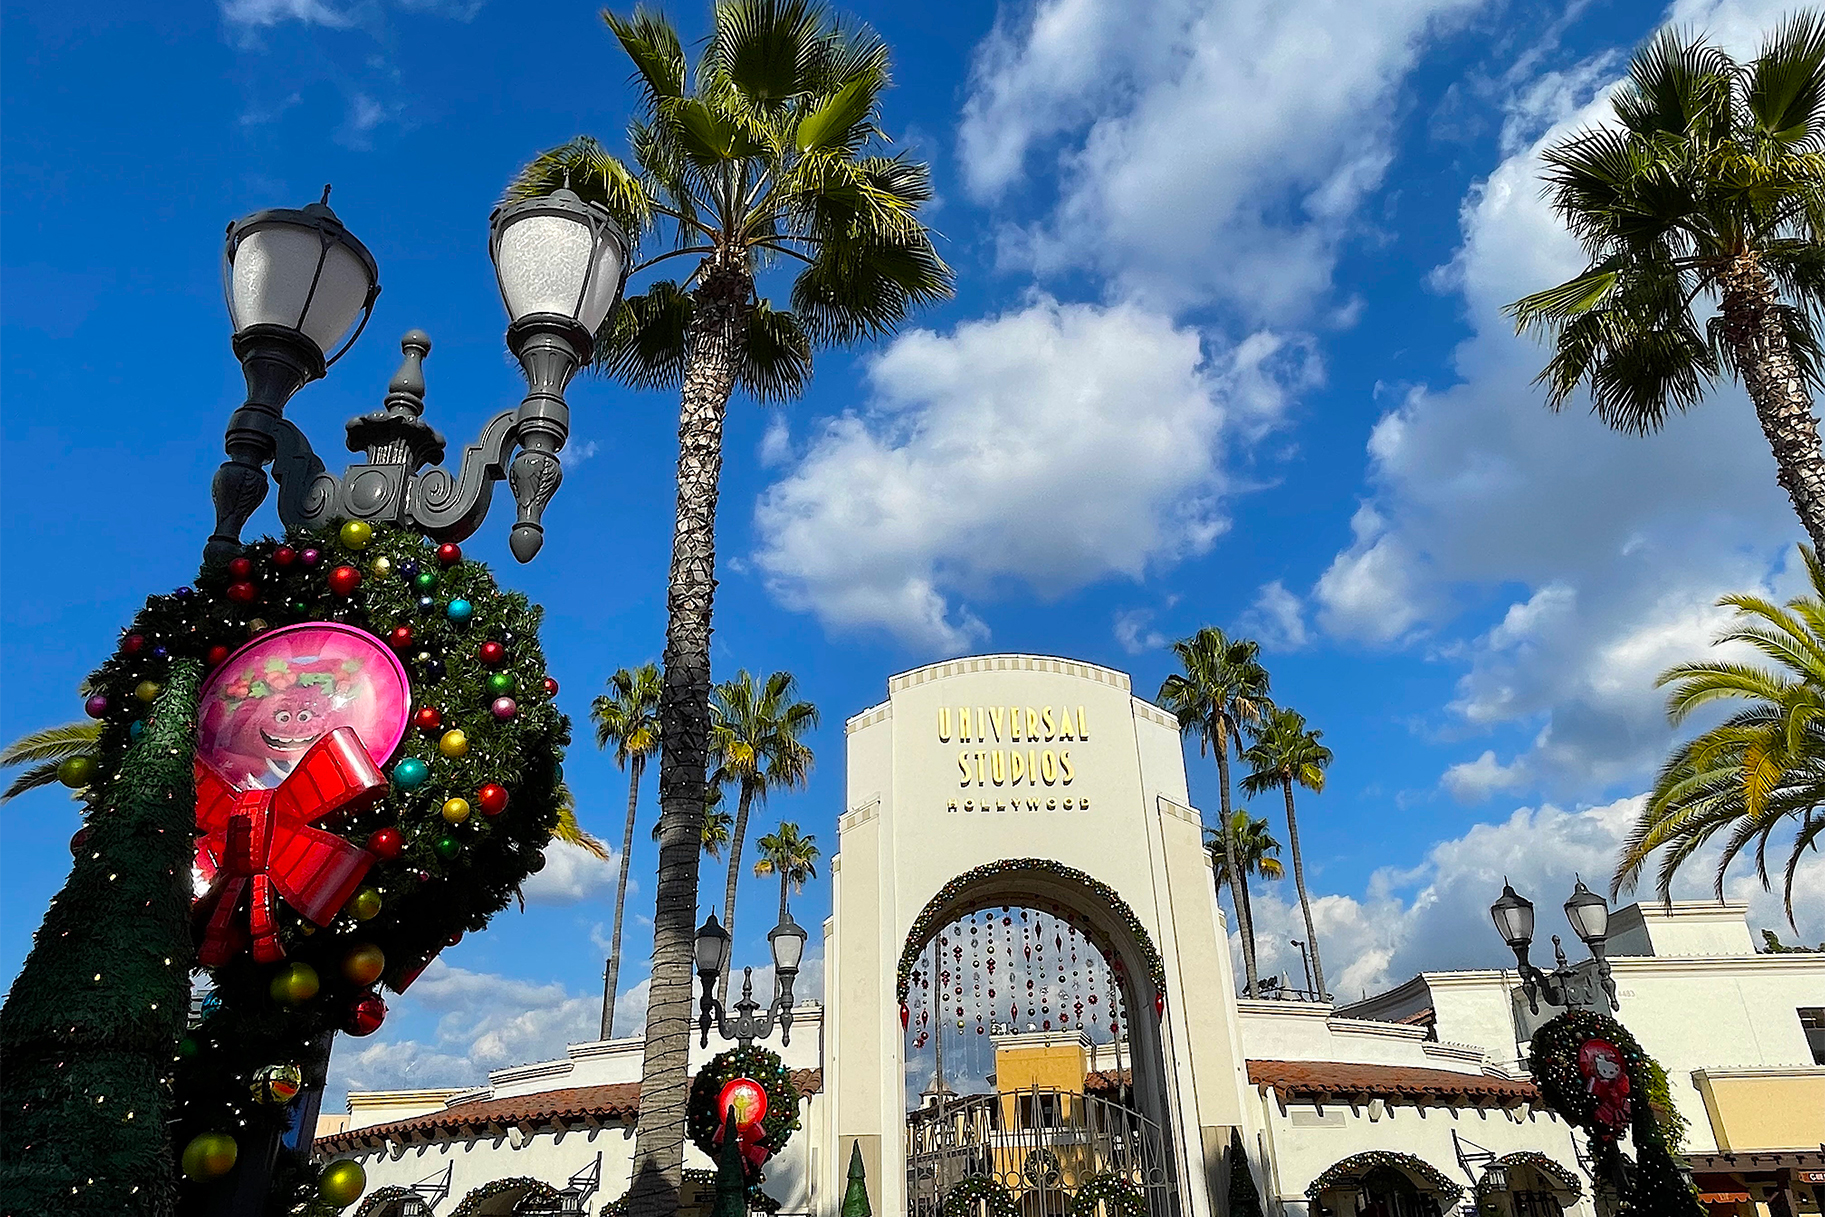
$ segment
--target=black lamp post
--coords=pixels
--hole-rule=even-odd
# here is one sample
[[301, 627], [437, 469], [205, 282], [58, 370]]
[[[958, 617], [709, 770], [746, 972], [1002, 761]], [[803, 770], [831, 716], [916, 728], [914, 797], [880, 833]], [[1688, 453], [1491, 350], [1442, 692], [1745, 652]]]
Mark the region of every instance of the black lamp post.
[[752, 997], [752, 967], [744, 968], [743, 992], [735, 1005], [736, 1016], [732, 1021], [714, 993], [720, 974], [727, 963], [731, 938], [712, 912], [697, 932], [694, 955], [703, 990], [700, 1002], [700, 1046], [707, 1046], [713, 1024], [723, 1040], [734, 1040], [744, 1049], [756, 1039], [765, 1039], [778, 1021], [782, 1046], [789, 1045], [794, 999], [793, 988], [808, 934], [786, 911], [767, 937], [774, 962], [775, 994], [765, 1011]]
[[325, 199], [302, 209], [263, 210], [229, 225], [223, 274], [235, 339], [248, 387], [247, 401], [230, 418], [224, 445], [228, 457], [213, 479], [217, 519], [204, 559], [223, 562], [239, 551], [241, 529], [267, 495], [266, 465], [279, 485], [278, 513], [286, 528], [317, 527], [341, 518], [402, 525], [443, 542], [472, 536], [487, 513], [494, 483], [507, 477], [519, 508], [509, 544], [518, 561], [529, 561], [542, 545], [542, 513], [562, 481], [558, 454], [570, 433], [564, 387], [593, 350], [593, 335], [618, 298], [627, 273], [629, 244], [605, 209], [566, 190], [498, 208], [491, 217], [490, 251], [509, 321], [505, 338], [527, 377], [528, 390], [520, 405], [492, 418], [453, 474], [440, 467], [446, 439], [424, 421], [423, 361], [431, 340], [415, 329], [401, 341], [405, 356], [380, 409], [347, 422], [347, 447], [367, 455], [339, 478], [327, 472], [304, 433], [283, 417], [290, 396], [325, 372], [361, 334], [379, 291], [376, 260], [329, 209]]
[[1505, 879], [1503, 892], [1490, 909], [1497, 930], [1514, 953], [1531, 1012], [1537, 1015], [1542, 997], [1551, 1006], [1566, 1008], [1594, 1008], [1604, 1001], [1613, 1013], [1620, 1008], [1605, 949], [1609, 912], [1606, 902], [1578, 879], [1572, 896], [1563, 904], [1567, 920], [1588, 949], [1595, 963], [1594, 976], [1569, 966], [1558, 934], [1552, 937], [1557, 964], [1551, 974], [1541, 973], [1528, 958], [1534, 930], [1534, 905], [1517, 893]]

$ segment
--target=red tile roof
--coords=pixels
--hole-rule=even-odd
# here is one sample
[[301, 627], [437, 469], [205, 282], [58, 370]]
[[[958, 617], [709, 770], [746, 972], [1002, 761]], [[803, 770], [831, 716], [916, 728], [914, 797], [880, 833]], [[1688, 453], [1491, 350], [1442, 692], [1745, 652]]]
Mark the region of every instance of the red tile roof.
[[[341, 1153], [389, 1141], [431, 1141], [457, 1138], [494, 1128], [523, 1127], [531, 1131], [550, 1126], [631, 1121], [638, 1116], [640, 1087], [636, 1082], [550, 1090], [514, 1097], [468, 1101], [421, 1116], [349, 1130], [316, 1139], [315, 1145], [321, 1151]], [[802, 1096], [821, 1091], [821, 1071], [801, 1069], [791, 1071], [792, 1083]]]
[[1393, 1102], [1445, 1102], [1453, 1105], [1510, 1106], [1538, 1100], [1538, 1090], [1531, 1081], [1480, 1074], [1469, 1074], [1434, 1068], [1319, 1061], [1248, 1060], [1249, 1082], [1264, 1090], [1272, 1087], [1283, 1099], [1304, 1101], [1363, 1102], [1376, 1098]]

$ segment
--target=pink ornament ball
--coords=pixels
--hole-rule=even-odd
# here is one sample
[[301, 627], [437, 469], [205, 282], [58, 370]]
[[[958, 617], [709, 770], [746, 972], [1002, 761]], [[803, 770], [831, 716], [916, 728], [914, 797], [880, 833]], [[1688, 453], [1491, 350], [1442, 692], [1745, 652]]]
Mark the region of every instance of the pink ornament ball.
[[315, 567], [321, 560], [321, 552], [314, 548], [307, 548], [299, 555], [302, 563], [305, 567]]
[[104, 716], [109, 706], [108, 698], [103, 694], [98, 693], [89, 697], [85, 703], [85, 711], [89, 717], [98, 719]]
[[504, 696], [495, 700], [491, 706], [491, 712], [497, 720], [506, 721], [512, 719], [517, 711], [517, 702], [511, 697]]

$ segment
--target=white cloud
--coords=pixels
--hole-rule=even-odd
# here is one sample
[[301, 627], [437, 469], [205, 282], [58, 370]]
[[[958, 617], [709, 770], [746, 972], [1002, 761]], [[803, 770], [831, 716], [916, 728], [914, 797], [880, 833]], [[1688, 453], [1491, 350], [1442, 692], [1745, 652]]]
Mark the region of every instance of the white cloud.
[[925, 649], [955, 653], [985, 639], [988, 632], [964, 598], [993, 596], [1009, 580], [1050, 598], [1111, 576], [1131, 579], [1206, 550], [1225, 529], [1225, 441], [1257, 437], [1282, 417], [1289, 385], [1305, 385], [1316, 374], [1309, 348], [1261, 333], [1214, 359], [1195, 331], [1138, 306], [1067, 305], [1039, 295], [1024, 307], [941, 334], [919, 329], [900, 336], [868, 365], [873, 394], [866, 408], [828, 421], [796, 464], [761, 497], [755, 513], [761, 542], [755, 560], [775, 595], [789, 607], [811, 610], [833, 628], [882, 627]]
[[1253, 606], [1244, 614], [1241, 624], [1244, 630], [1252, 634], [1266, 647], [1273, 650], [1295, 650], [1305, 645], [1310, 637], [1304, 618], [1304, 604], [1300, 597], [1286, 588], [1279, 579], [1260, 586]]
[[569, 904], [592, 898], [612, 896], [618, 875], [618, 854], [603, 861], [580, 847], [554, 840], [545, 852], [546, 864], [542, 870], [528, 878], [522, 886], [522, 893], [527, 902], [545, 904]]
[[573, 440], [559, 454], [561, 467], [566, 472], [571, 472], [595, 456], [599, 450], [599, 442], [592, 440], [577, 442]]
[[[1643, 801], [1640, 796], [1570, 812], [1551, 805], [1518, 808], [1504, 821], [1474, 824], [1464, 835], [1435, 844], [1419, 867], [1407, 872], [1388, 869], [1375, 872], [1362, 896], [1316, 895], [1313, 910], [1329, 986], [1341, 1002], [1378, 992], [1423, 970], [1512, 965], [1512, 958], [1494, 931], [1487, 911], [1506, 878], [1541, 907], [1539, 941], [1544, 944], [1554, 930], [1555, 909], [1579, 874], [1594, 890], [1605, 891], [1620, 846]], [[1286, 882], [1251, 886], [1261, 975], [1284, 975], [1303, 985], [1301, 959], [1288, 940], [1306, 937], [1294, 888]], [[1825, 940], [1825, 859], [1811, 858], [1803, 867], [1794, 893], [1801, 942]], [[1779, 894], [1764, 892], [1753, 875], [1738, 875], [1725, 886], [1727, 898], [1749, 902], [1751, 927], [1775, 929], [1791, 941]], [[1674, 886], [1674, 899], [1710, 899], [1715, 848], [1693, 857]], [[1623, 898], [1654, 899], [1650, 890]]]
[[1118, 612], [1114, 615], [1113, 632], [1118, 642], [1127, 654], [1137, 655], [1164, 647], [1167, 642], [1166, 635], [1152, 625], [1155, 615], [1152, 609], [1135, 609]]
[[1398, 86], [1435, 30], [1475, 8], [1479, 0], [1387, 0], [1370, 6], [1330, 0], [1169, 0], [1140, 6], [1095, 0], [1044, 0], [1008, 10], [977, 52], [959, 136], [959, 155], [968, 188], [980, 199], [995, 199], [1022, 183], [1028, 165], [1052, 158], [1043, 177], [1060, 183], [1046, 220], [1002, 235], [1003, 262], [1052, 273], [1085, 266], [1106, 276], [1122, 292], [1173, 306], [1214, 299], [1235, 306], [1243, 315], [1274, 320], [1301, 317], [1328, 288], [1338, 246], [1357, 224], [1353, 215], [1389, 165]]
[[247, 27], [267, 27], [290, 21], [333, 28], [349, 28], [355, 24], [354, 15], [320, 0], [221, 0], [220, 9], [224, 20], [232, 25]]

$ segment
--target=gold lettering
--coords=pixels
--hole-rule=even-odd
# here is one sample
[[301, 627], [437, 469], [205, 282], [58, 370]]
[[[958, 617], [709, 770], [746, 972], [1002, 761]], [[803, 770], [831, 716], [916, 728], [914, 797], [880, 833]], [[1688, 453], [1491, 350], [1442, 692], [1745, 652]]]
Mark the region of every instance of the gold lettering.
[[1025, 774], [1025, 756], [1018, 750], [1012, 750], [1010, 754], [1010, 785], [1018, 785]]
[[1005, 727], [1005, 712], [1004, 707], [990, 707], [989, 728], [995, 741], [999, 742], [1002, 738]]
[[1026, 803], [1028, 812], [1036, 812], [1041, 808], [1038, 800], [1033, 798], [1029, 798]]
[[1074, 770], [1071, 763], [1069, 750], [1060, 750], [1059, 755], [1059, 764], [1061, 768], [1063, 784], [1070, 784], [1074, 778]]
[[966, 800], [963, 804], [963, 811], [967, 813], [973, 812], [975, 808], [973, 800]]
[[1039, 770], [1038, 755], [1036, 750], [1027, 750], [1027, 775], [1029, 785], [1039, 785]]
[[990, 776], [992, 783], [998, 786], [1005, 784], [1006, 779], [1006, 751], [998, 749], [990, 752]]
[[1043, 739], [1048, 742], [1052, 741], [1055, 737], [1057, 728], [1052, 708], [1046, 705], [1042, 710], [1041, 720], [1044, 734]]
[[1057, 737], [1060, 742], [1074, 740], [1072, 719], [1068, 708], [1060, 708], [1058, 719], [1058, 732]]
[[1073, 810], [1073, 800], [1070, 798], [1065, 798], [1062, 803], [1062, 810], [1067, 811]]
[[1056, 798], [1048, 798], [1046, 802], [1047, 811], [1056, 810], [1057, 806], [1057, 802]]
[[949, 799], [947, 810], [951, 813], [955, 813], [959, 811], [959, 802], [955, 799]]
[[977, 776], [977, 786], [983, 785], [985, 781], [985, 768], [984, 768], [986, 753], [979, 750], [975, 752]]
[[1086, 708], [1080, 705], [1077, 716], [1077, 739], [1081, 741], [1088, 741]]
[[1009, 731], [1008, 738], [1011, 742], [1019, 742], [1022, 738], [1021, 717], [1021, 707], [1006, 707]]
[[1031, 707], [1026, 707], [1025, 712], [1026, 736], [1029, 741], [1033, 741], [1039, 738], [1039, 732], [1040, 722], [1038, 713]]
[[937, 710], [938, 718], [937, 729], [940, 742], [950, 742], [952, 725], [951, 712], [947, 706]]
[[971, 710], [967, 707], [959, 707], [958, 712], [958, 742], [971, 742], [972, 736]]
[[959, 785], [966, 786], [970, 784], [971, 779], [970, 752], [966, 748], [958, 753], [958, 762], [961, 775]]
[[1080, 798], [1078, 801], [1079, 811], [1088, 811], [1090, 808], [1090, 800], [1087, 798]]
[[1058, 772], [1055, 752], [1047, 748], [1041, 755], [1041, 766], [1040, 773], [1042, 781], [1047, 785], [1055, 784], [1058, 777]]

